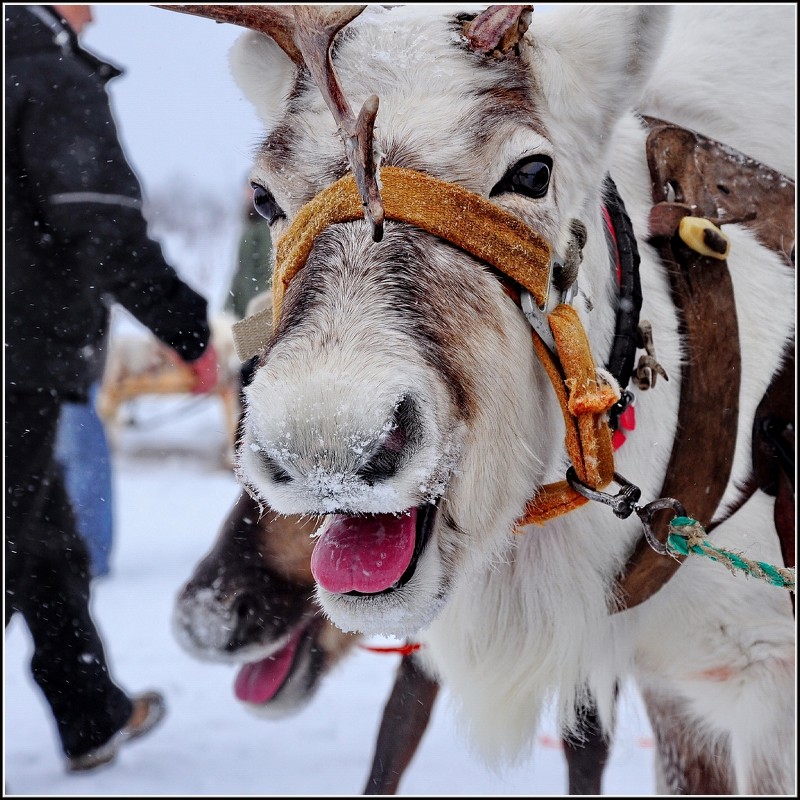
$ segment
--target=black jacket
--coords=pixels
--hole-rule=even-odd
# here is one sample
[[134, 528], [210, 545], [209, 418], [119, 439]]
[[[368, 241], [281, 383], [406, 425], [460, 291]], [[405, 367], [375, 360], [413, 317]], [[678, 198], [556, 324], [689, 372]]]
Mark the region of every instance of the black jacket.
[[184, 283], [165, 260], [160, 245], [148, 237], [139, 183], [121, 148], [106, 89], [106, 83], [121, 71], [81, 48], [73, 31], [50, 6], [5, 6], [5, 279], [5, 391], [26, 392], [52, 391], [69, 398], [85, 398], [89, 385], [98, 378], [102, 362], [96, 357], [108, 331], [108, 304], [118, 302], [188, 362], [200, 357], [209, 342], [206, 300]]

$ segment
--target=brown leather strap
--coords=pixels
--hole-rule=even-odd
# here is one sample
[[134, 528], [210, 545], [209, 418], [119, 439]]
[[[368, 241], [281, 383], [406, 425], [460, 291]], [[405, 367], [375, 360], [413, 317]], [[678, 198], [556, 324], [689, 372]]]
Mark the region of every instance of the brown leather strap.
[[[680, 217], [671, 224], [676, 226], [681, 216], [688, 214], [709, 219], [719, 226], [728, 223], [740, 222], [746, 224], [764, 245], [782, 256], [790, 266], [794, 264], [795, 228], [795, 185], [793, 180], [736, 150], [691, 130], [650, 117], [643, 117], [650, 129], [647, 146], [655, 208], [653, 217], [671, 210]], [[673, 235], [670, 230], [651, 230], [651, 236]]]
[[[669, 275], [674, 302], [681, 313], [681, 334], [687, 345], [686, 361], [682, 369], [680, 405], [676, 437], [660, 496], [674, 498], [683, 504], [689, 516], [703, 522], [710, 520], [721, 498], [730, 475], [736, 441], [740, 363], [737, 322], [731, 280], [725, 263], [682, 250], [682, 244], [669, 239], [662, 241], [661, 254]], [[637, 546], [620, 583], [628, 608], [642, 602], [663, 586], [676, 570], [680, 561], [656, 553], [643, 538]], [[654, 531], [663, 531], [673, 512], [667, 511], [654, 514], [652, 525]]]
[[[689, 214], [711, 220], [718, 225], [735, 222], [748, 226], [764, 244], [791, 261], [794, 248], [794, 182], [734, 150], [697, 133], [653, 118], [644, 118], [650, 128], [647, 144], [654, 208], [651, 217], [651, 240], [660, 250], [669, 278], [687, 351], [683, 372], [677, 433], [661, 495], [681, 501], [689, 515], [707, 524], [716, 510], [729, 479], [737, 437], [740, 358], [735, 300], [726, 262], [702, 256], [689, 249], [675, 233], [681, 218]], [[618, 582], [625, 609], [647, 600], [669, 580], [682, 561], [657, 554], [642, 538], [633, 552]], [[670, 512], [661, 512], [653, 517], [653, 528], [664, 541]]]

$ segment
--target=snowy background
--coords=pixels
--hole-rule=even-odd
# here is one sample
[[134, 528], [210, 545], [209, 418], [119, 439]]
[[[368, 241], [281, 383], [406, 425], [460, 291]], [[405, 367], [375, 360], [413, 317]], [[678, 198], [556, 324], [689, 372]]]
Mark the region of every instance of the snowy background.
[[[93, 607], [115, 677], [130, 693], [158, 687], [166, 696], [169, 716], [149, 736], [122, 749], [116, 763], [93, 774], [66, 775], [51, 717], [27, 670], [32, 647], [24, 623], [15, 617], [6, 633], [4, 689], [4, 795], [158, 796], [193, 795], [220, 796], [359, 795], [368, 773], [380, 718], [400, 656], [358, 650], [329, 675], [312, 704], [296, 716], [274, 722], [255, 716], [233, 697], [235, 666], [196, 661], [182, 650], [172, 635], [170, 623], [175, 596], [211, 543], [239, 491], [236, 480], [225, 463], [226, 437], [221, 405], [211, 397], [178, 396], [135, 400], [123, 410], [114, 445], [116, 538], [112, 560], [112, 575], [95, 583]], [[532, 756], [524, 763], [498, 774], [483, 768], [455, 723], [447, 691], [441, 693], [419, 750], [400, 785], [400, 795], [566, 795], [566, 767], [554, 726], [547, 720], [539, 732]], [[626, 691], [621, 701], [619, 725], [603, 787], [606, 794], [639, 796], [654, 793], [652, 734], [636, 696]], [[392, 643], [374, 638], [372, 644]]]
[[[122, 412], [130, 420], [114, 436], [116, 538], [111, 576], [96, 583], [92, 605], [116, 679], [132, 693], [156, 687], [166, 694], [169, 716], [149, 737], [124, 748], [115, 764], [92, 775], [66, 775], [52, 720], [29, 675], [30, 641], [22, 620], [14, 619], [5, 634], [3, 703], [4, 796], [359, 795], [369, 769], [378, 725], [400, 656], [357, 651], [330, 675], [311, 706], [292, 719], [269, 721], [253, 716], [233, 696], [234, 666], [199, 663], [183, 652], [171, 634], [170, 621], [175, 596], [211, 544], [239, 489], [225, 460], [226, 436], [221, 406], [212, 398], [180, 397], [138, 400]], [[151, 227], [179, 272], [208, 298], [212, 312], [220, 309], [235, 257], [243, 187], [259, 132], [257, 119], [227, 75], [227, 51], [242, 29], [140, 5], [94, 5], [95, 21], [82, 38], [88, 48], [125, 68], [127, 74], [109, 85], [123, 143], [148, 197], [167, 197], [180, 212], [193, 202], [214, 221], [197, 236], [171, 230], [165, 219], [152, 218]], [[430, 727], [399, 789], [402, 795], [557, 795], [566, 793], [566, 767], [554, 726], [545, 721], [529, 760], [498, 775], [483, 768], [454, 724], [446, 690], [440, 695]], [[653, 793], [651, 732], [635, 694], [623, 694], [618, 731], [603, 786], [606, 793], [632, 796]], [[122, 314], [118, 321], [127, 334], [134, 324]]]

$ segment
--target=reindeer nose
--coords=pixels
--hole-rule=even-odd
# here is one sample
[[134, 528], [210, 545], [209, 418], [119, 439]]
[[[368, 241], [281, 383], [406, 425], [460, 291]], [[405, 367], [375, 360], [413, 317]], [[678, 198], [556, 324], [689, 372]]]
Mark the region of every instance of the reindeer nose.
[[[284, 581], [274, 576], [268, 577], [264, 575], [262, 584], [254, 590], [239, 591], [233, 598], [230, 604], [229, 621], [229, 636], [225, 649], [231, 652], [260, 641], [279, 637], [302, 617], [308, 604], [305, 600], [300, 601], [298, 595], [298, 586]], [[302, 595], [310, 594], [312, 590], [303, 588]]]
[[[386, 480], [394, 476], [407, 457], [409, 452], [420, 440], [422, 433], [422, 425], [414, 400], [409, 396], [404, 396], [395, 405], [390, 417], [379, 434], [375, 434], [372, 444], [364, 447], [364, 453], [359, 466], [351, 465], [349, 471], [371, 486]], [[282, 462], [278, 458], [263, 450], [258, 450], [258, 458], [273, 481], [280, 484], [291, 484], [294, 479], [290, 472], [291, 466]], [[328, 448], [323, 445], [323, 449], [328, 453]]]
[[402, 463], [410, 446], [414, 445], [418, 440], [421, 432], [421, 427], [414, 402], [410, 397], [406, 396], [396, 406], [386, 436], [382, 437], [369, 455], [365, 464], [356, 473], [371, 486], [394, 476]]
[[231, 609], [230, 620], [232, 628], [226, 649], [232, 652], [260, 639], [268, 623], [266, 616], [264, 602], [253, 593], [245, 592], [237, 596]]

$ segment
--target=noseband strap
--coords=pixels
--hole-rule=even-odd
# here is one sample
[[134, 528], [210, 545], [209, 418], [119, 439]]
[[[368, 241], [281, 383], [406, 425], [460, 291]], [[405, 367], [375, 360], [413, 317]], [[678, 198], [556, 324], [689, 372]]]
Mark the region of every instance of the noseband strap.
[[[551, 278], [551, 249], [548, 243], [520, 220], [494, 203], [455, 184], [446, 182], [416, 171], [394, 167], [382, 167], [380, 171], [381, 191], [387, 219], [410, 224], [456, 245], [461, 249], [496, 268], [530, 291], [540, 307], [545, 307]], [[317, 238], [329, 225], [363, 219], [364, 211], [353, 177], [348, 175], [326, 188], [301, 208], [290, 227], [277, 243], [274, 285], [274, 321], [278, 321], [283, 296], [290, 282], [305, 263]]]

